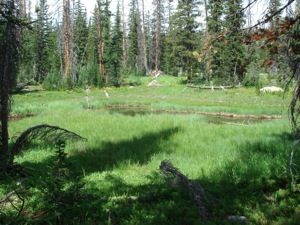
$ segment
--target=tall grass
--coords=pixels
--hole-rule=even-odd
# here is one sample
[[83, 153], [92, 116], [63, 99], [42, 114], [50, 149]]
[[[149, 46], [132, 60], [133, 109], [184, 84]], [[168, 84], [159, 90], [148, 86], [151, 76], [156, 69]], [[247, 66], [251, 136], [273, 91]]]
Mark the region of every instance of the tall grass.
[[[218, 199], [218, 203], [208, 206], [212, 216], [212, 224], [221, 224], [228, 215], [245, 215], [251, 223], [275, 223], [286, 218], [284, 214], [274, 218], [268, 208], [274, 202], [266, 202], [264, 196], [276, 193], [279, 189], [278, 179], [284, 177], [287, 184], [289, 155], [293, 142], [287, 116], [288, 99], [283, 99], [282, 96], [269, 94], [257, 95], [253, 89], [229, 90], [225, 92], [217, 91], [213, 92], [189, 89], [179, 94], [185, 87], [177, 85], [155, 88], [136, 87], [132, 88], [108, 89], [109, 98], [105, 97], [103, 90], [92, 90], [89, 94], [91, 104], [88, 108], [84, 92], [41, 92], [14, 96], [14, 104], [13, 113], [31, 112], [37, 114], [37, 116], [11, 122], [9, 127], [11, 136], [29, 127], [43, 123], [60, 126], [75, 132], [89, 140], [68, 145], [66, 150], [70, 161], [86, 183], [85, 190], [100, 198], [89, 204], [83, 204], [80, 218], [87, 224], [92, 221], [102, 221], [103, 225], [109, 221], [121, 224], [202, 224], [201, 219], [185, 194], [165, 184], [158, 170], [161, 161], [167, 159], [191, 179], [197, 179], [205, 189]], [[223, 112], [239, 114], [254, 114], [281, 115], [281, 119], [245, 124], [235, 122], [222, 124], [210, 123], [206, 116], [198, 114], [149, 113], [141, 115], [128, 116], [121, 113], [111, 113], [107, 107], [113, 105], [143, 105], [151, 109], [169, 109], [196, 112]], [[32, 145], [30, 148], [15, 160], [26, 167], [43, 169], [51, 157], [51, 148]], [[102, 197], [123, 196], [151, 196], [152, 200], [132, 202], [99, 201]], [[297, 216], [289, 211], [293, 221]], [[259, 208], [257, 201], [264, 201]], [[274, 213], [276, 207], [271, 206]], [[269, 191], [264, 188], [273, 188]]]

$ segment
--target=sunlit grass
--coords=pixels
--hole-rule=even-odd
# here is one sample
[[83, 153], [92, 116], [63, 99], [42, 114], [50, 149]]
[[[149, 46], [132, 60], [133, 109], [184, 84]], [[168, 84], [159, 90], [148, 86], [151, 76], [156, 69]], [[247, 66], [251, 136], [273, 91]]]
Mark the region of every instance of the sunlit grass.
[[[165, 86], [152, 88], [146, 87], [130, 87], [106, 89], [109, 94], [108, 99], [102, 90], [93, 89], [87, 94], [82, 91], [46, 92], [33, 93], [14, 96], [14, 104], [12, 110], [14, 114], [32, 113], [36, 116], [10, 122], [9, 128], [11, 137], [34, 125], [45, 124], [55, 125], [72, 131], [86, 138], [86, 142], [73, 143], [67, 146], [68, 159], [86, 183], [85, 190], [100, 197], [125, 196], [142, 196], [152, 194], [163, 196], [161, 202], [150, 203], [136, 202], [131, 210], [125, 209], [126, 202], [118, 204], [111, 202], [101, 203], [103, 208], [94, 213], [102, 220], [109, 218], [121, 224], [165, 224], [170, 221], [174, 224], [201, 224], [197, 210], [191, 206], [187, 197], [166, 186], [159, 172], [159, 166], [162, 160], [169, 160], [191, 179], [197, 179], [205, 189], [218, 199], [222, 205], [229, 205], [225, 210], [219, 205], [211, 207], [216, 225], [230, 214], [238, 214], [247, 216], [251, 222], [269, 224], [277, 220], [271, 216], [266, 202], [260, 209], [255, 202], [264, 200], [264, 194], [277, 194], [277, 177], [288, 177], [288, 161], [293, 142], [288, 119], [289, 94], [284, 98], [279, 94], [257, 94], [254, 89], [234, 89], [225, 91], [216, 91], [189, 89], [182, 92], [185, 87], [178, 85], [178, 80], [164, 80]], [[54, 150], [49, 146], [33, 145], [17, 158], [16, 162], [28, 167], [42, 169], [50, 160]], [[206, 115], [200, 113], [230, 113], [240, 115], [277, 115], [282, 118], [271, 120], [262, 120], [255, 123], [238, 121], [215, 123]], [[127, 115], [111, 110], [111, 107], [141, 107], [146, 109], [148, 113]], [[274, 188], [272, 193], [264, 190], [263, 185]], [[272, 185], [264, 183], [263, 179], [276, 181]], [[155, 114], [155, 110], [166, 110]], [[175, 217], [170, 219], [171, 211]]]

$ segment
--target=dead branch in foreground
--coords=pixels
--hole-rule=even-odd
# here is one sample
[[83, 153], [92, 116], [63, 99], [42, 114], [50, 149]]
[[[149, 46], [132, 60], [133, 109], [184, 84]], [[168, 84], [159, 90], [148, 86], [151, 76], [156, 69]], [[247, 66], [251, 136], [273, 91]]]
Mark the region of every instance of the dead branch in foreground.
[[290, 157], [290, 172], [292, 179], [292, 181], [295, 185], [296, 183], [296, 181], [294, 173], [295, 167], [294, 169], [295, 163], [294, 165], [293, 160], [296, 149], [298, 146], [300, 142], [300, 139], [298, 139], [295, 143], [292, 150]]
[[45, 124], [41, 124], [43, 125], [38, 125], [30, 128], [23, 132], [16, 140], [13, 146], [12, 150], [12, 154], [13, 156], [19, 152], [22, 147], [34, 140], [36, 141], [38, 140], [47, 141], [52, 143], [56, 143], [61, 140], [65, 141], [70, 140], [86, 140], [86, 139], [75, 133], [57, 126], [53, 126]]
[[171, 162], [166, 160], [161, 162], [160, 169], [163, 174], [165, 177], [167, 182], [169, 182], [172, 184], [179, 185], [183, 188], [188, 191], [192, 200], [197, 207], [199, 211], [200, 214], [204, 220], [208, 220], [209, 216], [209, 215], [205, 207], [205, 205], [204, 201], [208, 196], [204, 189], [194, 180], [189, 179], [177, 169], [173, 166]]

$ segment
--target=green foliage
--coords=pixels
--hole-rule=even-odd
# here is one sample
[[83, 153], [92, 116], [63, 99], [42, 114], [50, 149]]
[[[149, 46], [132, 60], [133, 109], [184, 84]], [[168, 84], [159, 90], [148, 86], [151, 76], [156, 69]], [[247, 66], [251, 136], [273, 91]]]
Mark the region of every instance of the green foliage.
[[245, 87], [255, 87], [259, 82], [259, 76], [256, 74], [247, 74], [244, 78], [242, 82], [242, 85]]
[[121, 66], [123, 53], [122, 44], [121, 46], [123, 36], [121, 28], [121, 17], [120, 12], [118, 7], [115, 18], [115, 22], [113, 28], [111, 32], [111, 36], [109, 40], [107, 53], [106, 66], [107, 67], [106, 72], [107, 73], [109, 78], [108, 85], [112, 85], [118, 87], [120, 86], [122, 81], [121, 72]]
[[78, 67], [78, 85], [82, 87], [86, 85], [94, 86], [98, 86], [99, 84], [99, 66], [96, 64], [90, 63], [86, 65]]
[[36, 188], [41, 191], [42, 196], [40, 196], [43, 203], [38, 210], [44, 211], [42, 218], [38, 218], [38, 220], [56, 223], [65, 223], [72, 220], [74, 218], [74, 214], [79, 206], [78, 204], [82, 199], [81, 190], [84, 184], [80, 181], [80, 177], [75, 173], [72, 165], [68, 162], [67, 155], [65, 152], [65, 142], [61, 140], [57, 142], [56, 147], [55, 155], [52, 162], [47, 169], [47, 174], [39, 178], [38, 182], [31, 184]]
[[[177, 6], [177, 10], [172, 16], [170, 21], [172, 29], [169, 31], [168, 36], [165, 40], [170, 43], [167, 44], [171, 51], [165, 52], [165, 56], [169, 58], [168, 61], [172, 67], [182, 67], [187, 73], [190, 76], [195, 61], [192, 53], [195, 49], [197, 45], [198, 38], [196, 34], [196, 31], [199, 26], [198, 22], [196, 21], [196, 17], [199, 16], [199, 11], [197, 8], [200, 1], [194, 0], [192, 1], [180, 1]], [[170, 53], [170, 56], [166, 55]]]
[[139, 17], [136, 7], [136, 0], [131, 0], [130, 3], [130, 8], [128, 26], [129, 27], [128, 38], [127, 58], [127, 67], [134, 69], [134, 68], [138, 69], [142, 69], [139, 67], [140, 63], [138, 61], [138, 57], [140, 57], [139, 44], [139, 32], [138, 15]]
[[80, 0], [76, 0], [75, 6], [73, 10], [75, 20], [74, 23], [74, 47], [75, 55], [78, 66], [88, 63], [87, 58], [87, 53], [86, 48], [88, 39], [88, 35], [87, 18], [87, 14], [85, 9], [84, 9], [82, 4]]
[[122, 85], [126, 85], [133, 86], [141, 85], [141, 78], [143, 75], [143, 71], [140, 70], [136, 68], [125, 68], [123, 67], [121, 71], [122, 77], [123, 77], [122, 84]]
[[211, 56], [207, 59], [211, 65], [212, 73], [214, 78], [223, 81], [223, 85], [230, 84], [236, 84], [242, 81], [246, 71], [249, 61], [246, 56], [246, 50], [245, 46], [241, 41], [243, 34], [241, 30], [244, 23], [244, 16], [242, 12], [242, 1], [228, 1], [222, 6], [221, 1], [213, 1], [209, 4], [210, 16], [208, 19], [208, 32], [211, 40], [211, 50], [207, 53]]

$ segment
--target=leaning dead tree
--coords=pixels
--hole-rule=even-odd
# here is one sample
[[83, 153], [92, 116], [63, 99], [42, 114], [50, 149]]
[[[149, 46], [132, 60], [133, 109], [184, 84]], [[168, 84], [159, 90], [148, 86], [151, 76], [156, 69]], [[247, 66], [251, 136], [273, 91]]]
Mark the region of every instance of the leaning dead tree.
[[192, 200], [197, 207], [200, 214], [204, 220], [208, 220], [209, 218], [209, 214], [206, 209], [205, 206], [205, 202], [209, 196], [206, 192], [195, 180], [191, 180], [189, 179], [176, 168], [174, 167], [170, 161], [161, 161], [160, 169], [162, 173], [165, 177], [166, 181], [174, 185], [180, 186], [181, 187], [185, 190], [187, 190]]

